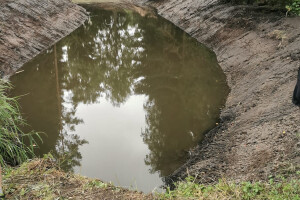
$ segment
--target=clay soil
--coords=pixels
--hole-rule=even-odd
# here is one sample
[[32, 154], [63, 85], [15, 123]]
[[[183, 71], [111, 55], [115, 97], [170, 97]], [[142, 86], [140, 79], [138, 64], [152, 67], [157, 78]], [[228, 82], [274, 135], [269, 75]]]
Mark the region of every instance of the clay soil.
[[292, 104], [292, 95], [297, 79], [297, 71], [300, 66], [300, 17], [285, 17], [285, 13], [265, 7], [249, 6], [237, 6], [221, 3], [216, 0], [205, 1], [183, 0], [167, 0], [156, 2], [151, 1], [146, 2], [157, 9], [159, 14], [184, 30], [200, 42], [205, 44], [214, 50], [221, 66], [227, 77], [227, 81], [231, 90], [225, 106], [220, 115], [221, 123], [207, 134], [205, 139], [198, 146], [191, 150], [191, 156], [185, 165], [166, 178], [168, 184], [183, 179], [189, 175], [197, 177], [197, 181], [203, 183], [215, 182], [222, 176], [234, 181], [249, 180], [265, 180], [269, 177], [278, 174], [292, 175], [300, 164], [300, 109]]

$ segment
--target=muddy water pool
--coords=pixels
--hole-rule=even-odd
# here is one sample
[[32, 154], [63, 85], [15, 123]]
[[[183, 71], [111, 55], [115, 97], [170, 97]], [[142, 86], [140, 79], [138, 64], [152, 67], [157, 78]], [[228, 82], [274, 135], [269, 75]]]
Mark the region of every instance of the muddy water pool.
[[66, 170], [70, 170], [83, 175], [100, 179], [117, 185], [149, 192], [163, 184], [163, 177], [168, 175], [184, 163], [188, 155], [188, 150], [200, 142], [206, 132], [214, 127], [219, 117], [220, 109], [224, 104], [228, 91], [225, 76], [218, 64], [214, 53], [169, 22], [156, 15], [139, 14], [129, 10], [107, 10], [89, 6], [90, 18], [84, 25], [22, 67], [20, 72], [10, 78], [15, 87], [11, 92], [12, 96], [21, 96], [19, 100], [21, 111], [28, 124], [25, 131], [33, 129], [47, 135], [42, 135], [43, 141], [36, 153], [40, 155], [50, 152], [55, 156], [60, 158], [61, 166]]

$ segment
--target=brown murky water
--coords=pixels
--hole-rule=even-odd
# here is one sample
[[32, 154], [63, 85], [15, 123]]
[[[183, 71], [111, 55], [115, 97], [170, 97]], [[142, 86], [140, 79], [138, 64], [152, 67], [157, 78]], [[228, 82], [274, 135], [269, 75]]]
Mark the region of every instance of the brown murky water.
[[21, 110], [29, 125], [28, 129], [44, 132], [48, 135], [43, 137], [44, 142], [36, 153], [40, 155], [50, 152], [54, 155], [60, 157], [64, 168], [91, 177], [95, 177], [112, 182], [116, 185], [131, 187], [147, 192], [151, 191], [162, 184], [162, 177], [170, 174], [185, 161], [188, 150], [200, 141], [204, 133], [214, 127], [219, 118], [219, 110], [224, 104], [228, 91], [224, 75], [217, 62], [215, 54], [169, 22], [157, 16], [142, 16], [132, 11], [110, 11], [88, 7], [91, 17], [86, 24], [28, 63], [22, 68], [23, 72], [14, 75], [11, 80], [15, 87], [11, 94], [17, 96], [27, 94], [20, 99]]

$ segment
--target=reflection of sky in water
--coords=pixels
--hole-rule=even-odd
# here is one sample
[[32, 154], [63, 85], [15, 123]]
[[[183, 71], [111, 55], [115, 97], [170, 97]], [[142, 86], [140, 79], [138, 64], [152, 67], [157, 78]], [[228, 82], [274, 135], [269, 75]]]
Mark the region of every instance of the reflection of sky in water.
[[24, 71], [12, 77], [12, 83], [17, 86], [12, 92], [13, 97], [28, 93], [30, 94], [19, 99], [25, 117], [34, 130], [44, 132], [48, 134], [38, 153], [41, 154], [51, 152], [64, 161], [62, 165], [67, 170], [73, 170], [89, 177], [96, 177], [105, 181], [111, 181], [116, 185], [136, 187], [140, 190], [147, 192], [151, 191], [162, 184], [161, 177], [168, 175], [176, 169], [185, 161], [188, 150], [199, 142], [205, 132], [213, 127], [218, 118], [219, 108], [223, 105], [227, 91], [224, 75], [216, 61], [215, 55], [173, 25], [161, 18], [147, 18], [131, 12], [114, 12], [88, 8], [92, 16], [87, 23], [30, 62], [23, 67]]
[[84, 119], [84, 124], [80, 124], [76, 128], [75, 134], [79, 134], [82, 138], [87, 140], [90, 143], [81, 147], [80, 151], [82, 155], [81, 167], [77, 167], [75, 171], [90, 177], [93, 177], [100, 172], [98, 171], [110, 173], [101, 173], [100, 180], [111, 181], [118, 185], [138, 187], [143, 186], [143, 190], [150, 191], [162, 183], [157, 173], [153, 174], [149, 174], [150, 167], [145, 166], [144, 159], [145, 155], [150, 152], [140, 136], [141, 130], [145, 125], [145, 114], [143, 108], [143, 103], [147, 97], [144, 95], [131, 96], [122, 106], [116, 108], [104, 98], [99, 99], [100, 104], [94, 104], [90, 105], [80, 104], [77, 109], [76, 113], [78, 117]]
[[[103, 97], [97, 99], [95, 104], [84, 104], [80, 103], [77, 108], [75, 117], [83, 119], [84, 123], [78, 124], [72, 134], [76, 134], [88, 141], [88, 145], [84, 145], [79, 148], [82, 157], [81, 166], [75, 167], [75, 173], [79, 173], [89, 177], [93, 177], [101, 171], [110, 173], [103, 173], [98, 178], [107, 182], [112, 182], [116, 185], [126, 186], [135, 189], [143, 184], [143, 190], [150, 191], [162, 184], [161, 180], [158, 173], [153, 174], [149, 174], [150, 167], [145, 167], [144, 159], [145, 155], [149, 153], [149, 149], [144, 143], [140, 135], [141, 131], [146, 125], [143, 105], [147, 97], [144, 95], [133, 95], [123, 104], [119, 107], [113, 106], [106, 98], [104, 94]], [[66, 112], [73, 108], [72, 101], [72, 91], [63, 90], [63, 107]], [[137, 82], [143, 79], [143, 76], [135, 80]], [[63, 128], [70, 131], [67, 126]]]

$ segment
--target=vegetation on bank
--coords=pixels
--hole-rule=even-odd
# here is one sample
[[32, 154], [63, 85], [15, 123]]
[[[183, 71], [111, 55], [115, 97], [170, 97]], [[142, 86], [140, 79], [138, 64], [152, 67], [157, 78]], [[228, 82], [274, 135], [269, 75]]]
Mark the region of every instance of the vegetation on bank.
[[300, 16], [300, 0], [294, 0], [292, 1], [288, 4], [285, 6], [287, 10], [287, 13], [289, 13], [289, 12], [294, 14]]
[[6, 167], [4, 173], [4, 190], [8, 199], [72, 199], [159, 199], [163, 200], [176, 199], [185, 200], [192, 199], [203, 200], [223, 200], [227, 199], [240, 200], [249, 200], [253, 199], [260, 200], [266, 199], [279, 200], [300, 200], [300, 171], [296, 171], [293, 179], [286, 179], [281, 176], [274, 178], [270, 178], [268, 182], [248, 182], [236, 183], [230, 182], [224, 179], [215, 184], [210, 185], [206, 185], [195, 183], [193, 177], [188, 177], [185, 181], [176, 183], [176, 190], [167, 189], [165, 193], [146, 194], [117, 187], [107, 183], [101, 182], [100, 180], [88, 178], [70, 173], [66, 173], [59, 170], [56, 163], [51, 155], [45, 155], [44, 159], [36, 159], [23, 163], [19, 168], [10, 168]]
[[[35, 143], [35, 136], [39, 137], [37, 133], [33, 132], [28, 133], [24, 133], [20, 128], [25, 125], [25, 121], [21, 117], [16, 98], [12, 98], [8, 97], [6, 93], [12, 87], [9, 83], [4, 81], [0, 79], [0, 164], [3, 165], [9, 164], [10, 165], [17, 165], [29, 159], [27, 158], [34, 156], [33, 148]], [[27, 140], [29, 145], [25, 145], [25, 139]]]
[[111, 184], [105, 183], [98, 180], [85, 177], [71, 173], [67, 173], [60, 170], [52, 156], [49, 154], [42, 159], [35, 159], [24, 163], [20, 166], [16, 168], [12, 168], [6, 167], [4, 171], [3, 182], [3, 188], [7, 199], [28, 199], [32, 200], [43, 199], [85, 199], [120, 199], [124, 200], [131, 199], [152, 199], [150, 195], [146, 195], [139, 192], [126, 190], [128, 189], [116, 187]]
[[183, 199], [212, 200], [216, 199], [221, 200], [225, 200], [229, 199], [236, 200], [253, 200], [251, 199], [260, 200], [270, 199], [275, 200], [300, 200], [300, 171], [296, 171], [296, 178], [290, 179], [286, 179], [280, 176], [275, 179], [270, 178], [269, 182], [247, 182], [235, 183], [227, 181], [224, 179], [219, 181], [219, 183], [212, 185], [206, 185], [195, 183], [193, 177], [188, 177], [185, 182], [180, 182], [176, 184], [176, 189], [172, 191], [168, 189], [165, 193], [159, 195], [159, 199]]

